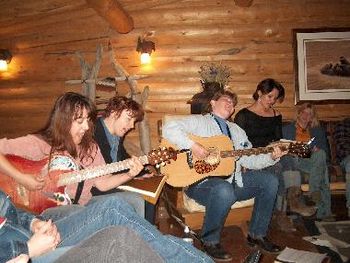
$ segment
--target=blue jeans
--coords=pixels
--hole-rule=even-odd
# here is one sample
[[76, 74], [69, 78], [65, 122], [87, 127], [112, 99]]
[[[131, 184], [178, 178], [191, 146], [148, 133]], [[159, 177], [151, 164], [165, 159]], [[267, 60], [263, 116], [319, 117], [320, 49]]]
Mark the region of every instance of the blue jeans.
[[168, 235], [161, 234], [155, 227], [138, 215], [132, 207], [121, 198], [114, 194], [93, 197], [85, 206], [74, 205], [64, 206], [49, 209], [42, 215], [46, 218], [53, 218], [61, 236], [61, 240], [60, 247], [71, 246], [90, 236], [97, 231], [108, 226], [125, 226], [133, 230], [146, 242], [167, 262], [213, 262], [208, 256], [191, 245], [178, 238]]
[[126, 192], [117, 192], [113, 194], [119, 195], [126, 201], [135, 209], [136, 213], [140, 215], [141, 217], [145, 218], [145, 202], [141, 195], [142, 194], [139, 194], [134, 192], [130, 192], [124, 191]]
[[243, 182], [243, 187], [239, 187], [234, 183], [229, 182], [217, 177], [212, 177], [205, 181], [190, 187], [186, 190], [186, 194], [201, 204], [206, 208], [204, 221], [202, 229], [202, 238], [205, 243], [212, 244], [216, 244], [220, 242], [220, 237], [223, 226], [231, 206], [237, 201], [246, 200], [255, 197], [254, 207], [249, 229], [249, 234], [253, 237], [266, 237], [273, 210], [278, 188], [278, 180], [275, 175], [265, 170], [251, 170], [242, 174]]
[[310, 158], [300, 158], [296, 157], [284, 156], [281, 160], [284, 167], [284, 171], [293, 170], [297, 170], [309, 174], [309, 182], [310, 192], [314, 192], [318, 191], [321, 195], [321, 199], [319, 204], [318, 204], [316, 217], [320, 219], [331, 215], [331, 197], [329, 179], [327, 162], [326, 161], [326, 154], [324, 150], [319, 150], [312, 153]]
[[346, 205], [349, 209], [350, 207], [350, 155], [348, 155], [341, 161], [341, 165], [346, 174], [346, 198], [347, 202]]

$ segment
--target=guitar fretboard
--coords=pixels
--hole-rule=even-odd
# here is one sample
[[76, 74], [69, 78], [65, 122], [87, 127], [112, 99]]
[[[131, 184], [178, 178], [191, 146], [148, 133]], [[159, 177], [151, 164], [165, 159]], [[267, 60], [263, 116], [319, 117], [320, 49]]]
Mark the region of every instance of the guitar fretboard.
[[[270, 147], [262, 147], [247, 149], [238, 150], [226, 151], [222, 151], [221, 150], [220, 155], [222, 158], [233, 157], [240, 157], [244, 155], [256, 155], [264, 153], [268, 153], [273, 152], [273, 149], [275, 148], [268, 146]], [[281, 145], [277, 146], [283, 151], [285, 151], [289, 149], [289, 147]]]
[[[90, 179], [121, 171], [125, 170], [129, 168], [129, 159], [121, 161], [105, 165], [103, 165], [97, 166], [93, 168], [88, 168], [83, 170], [66, 173], [60, 175], [57, 185], [60, 186], [69, 185], [67, 184], [77, 183], [87, 179]], [[145, 156], [138, 157], [138, 158], [143, 165], [148, 164], [148, 159], [147, 155], [143, 155]]]

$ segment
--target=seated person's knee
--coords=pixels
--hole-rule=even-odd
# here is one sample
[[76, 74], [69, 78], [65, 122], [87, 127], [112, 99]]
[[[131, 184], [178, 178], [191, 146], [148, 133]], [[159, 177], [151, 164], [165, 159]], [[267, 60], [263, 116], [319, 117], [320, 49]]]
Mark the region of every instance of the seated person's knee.
[[321, 165], [326, 163], [326, 152], [324, 150], [320, 149], [317, 151], [313, 152], [312, 157], [311, 157], [315, 164], [316, 165]]
[[213, 195], [219, 200], [225, 201], [226, 200], [230, 200], [231, 203], [231, 200], [235, 199], [234, 191], [233, 188], [232, 184], [228, 183], [222, 184], [221, 184], [217, 187], [212, 188], [210, 194]]

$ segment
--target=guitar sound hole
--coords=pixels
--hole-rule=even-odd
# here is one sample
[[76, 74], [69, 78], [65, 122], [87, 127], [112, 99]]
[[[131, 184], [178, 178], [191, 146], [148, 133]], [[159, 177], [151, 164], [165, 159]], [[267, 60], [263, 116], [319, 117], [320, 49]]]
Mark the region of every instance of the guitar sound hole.
[[218, 167], [219, 164], [218, 163], [213, 165], [209, 164], [203, 160], [200, 160], [196, 161], [194, 166], [195, 170], [198, 174], [203, 174], [208, 173], [214, 170]]

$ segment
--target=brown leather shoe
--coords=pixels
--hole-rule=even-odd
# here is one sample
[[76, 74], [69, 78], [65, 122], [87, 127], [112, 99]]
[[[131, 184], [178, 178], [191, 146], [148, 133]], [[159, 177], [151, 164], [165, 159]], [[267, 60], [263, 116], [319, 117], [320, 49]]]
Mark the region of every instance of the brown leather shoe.
[[287, 200], [289, 209], [289, 212], [294, 213], [300, 214], [300, 215], [305, 217], [309, 217], [315, 214], [317, 210], [316, 207], [312, 206], [307, 206], [304, 201], [301, 192], [300, 187], [296, 186], [291, 186], [293, 187], [288, 188], [287, 196]]
[[274, 227], [275, 227], [280, 230], [286, 232], [295, 232], [296, 230], [296, 228], [295, 228], [292, 220], [283, 212], [279, 211], [275, 211], [272, 218], [271, 222], [271, 226]]

